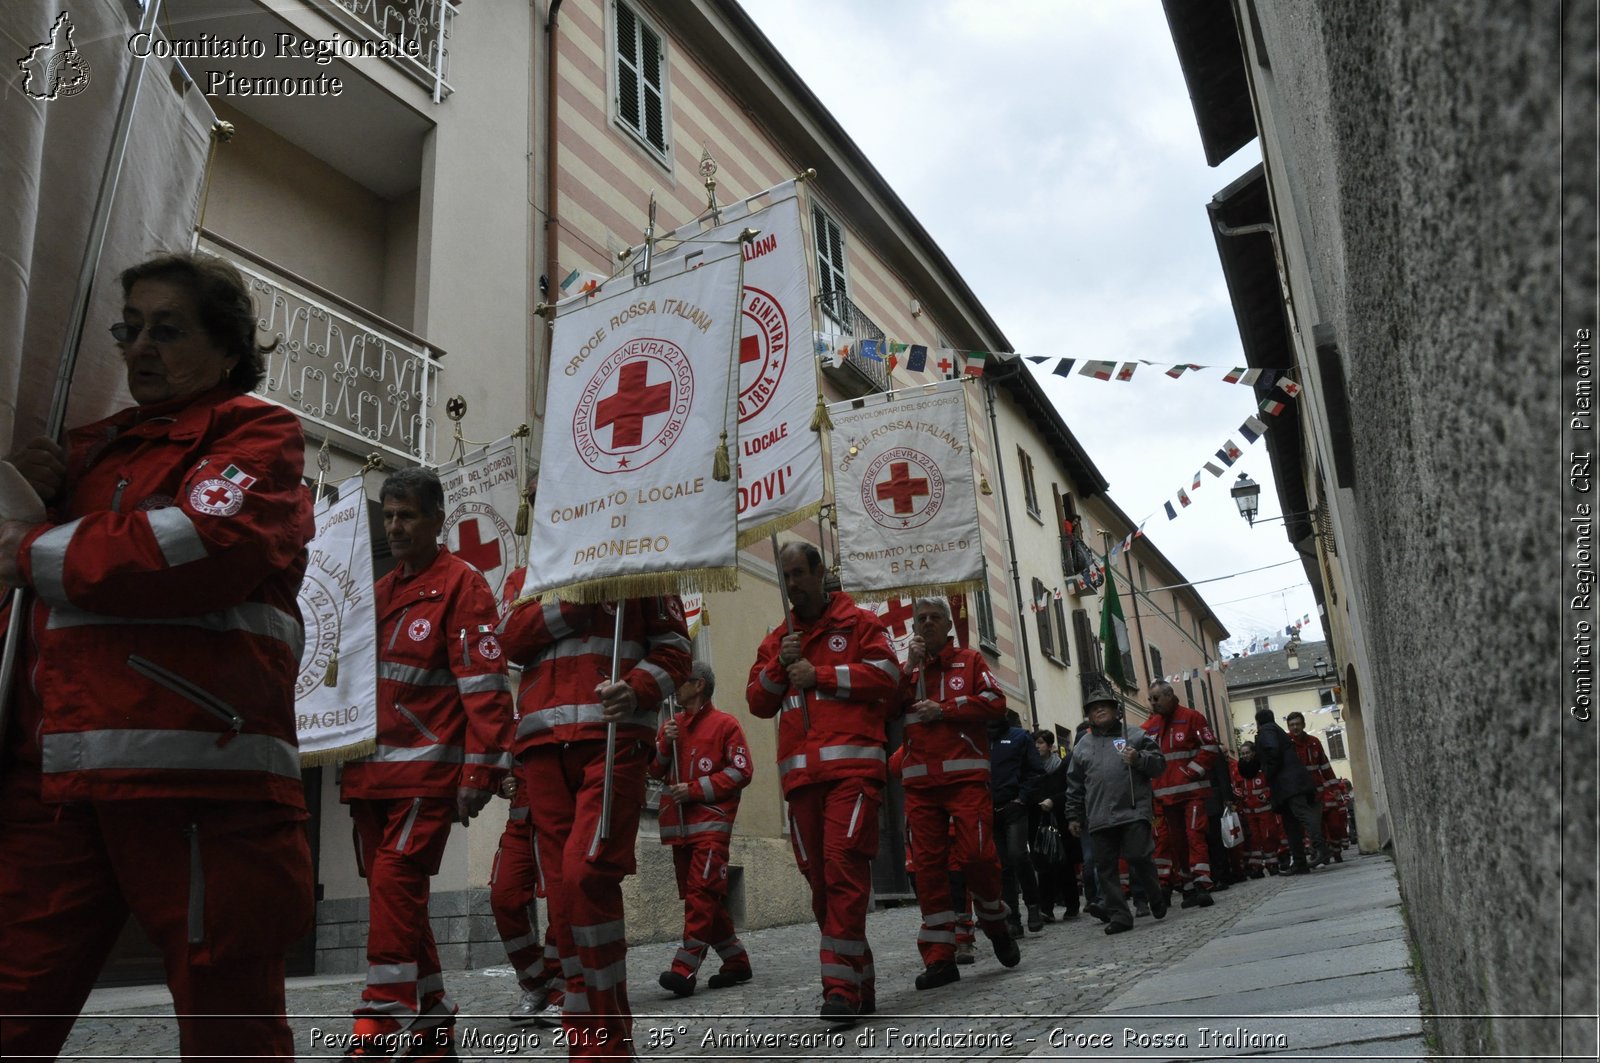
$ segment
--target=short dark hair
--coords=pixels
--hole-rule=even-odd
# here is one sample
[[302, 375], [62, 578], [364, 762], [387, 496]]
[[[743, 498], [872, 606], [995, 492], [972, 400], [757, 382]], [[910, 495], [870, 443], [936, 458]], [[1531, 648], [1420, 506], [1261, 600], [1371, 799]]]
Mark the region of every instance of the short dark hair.
[[217, 256], [199, 252], [170, 252], [158, 255], [122, 271], [120, 277], [125, 299], [139, 280], [155, 280], [176, 284], [188, 292], [194, 302], [200, 325], [211, 339], [237, 360], [227, 377], [227, 383], [242, 394], [260, 386], [266, 374], [265, 356], [277, 347], [277, 341], [261, 347], [255, 342], [257, 319], [255, 309], [243, 277], [233, 264]]
[[1305, 718], [1303, 713], [1297, 710], [1291, 712], [1286, 715], [1285, 720], [1286, 723], [1297, 719], [1304, 724]]
[[809, 570], [814, 572], [823, 566], [823, 560], [820, 550], [814, 545], [808, 542], [796, 540], [783, 544], [780, 548], [779, 554], [780, 560], [783, 553], [793, 550], [799, 550], [807, 561]]
[[1034, 737], [1038, 740], [1042, 740], [1049, 746], [1053, 747], [1056, 741], [1053, 733], [1045, 729], [1036, 730]]
[[1159, 691], [1165, 694], [1175, 694], [1172, 684], [1164, 680], [1159, 679], [1151, 682], [1150, 689]]
[[379, 503], [390, 498], [412, 501], [429, 516], [440, 514], [444, 508], [444, 497], [441, 483], [436, 473], [422, 466], [413, 466], [390, 474], [384, 481], [379, 494]]
[[1268, 708], [1264, 707], [1256, 710], [1255, 715], [1255, 721], [1259, 724], [1270, 723], [1275, 721], [1274, 713]]

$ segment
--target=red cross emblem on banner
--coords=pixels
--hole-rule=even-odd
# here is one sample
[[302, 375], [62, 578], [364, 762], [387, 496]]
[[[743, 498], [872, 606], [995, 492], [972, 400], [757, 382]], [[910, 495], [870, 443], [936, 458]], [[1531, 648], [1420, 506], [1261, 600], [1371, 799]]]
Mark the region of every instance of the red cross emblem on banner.
[[581, 459], [597, 472], [612, 473], [640, 468], [664, 454], [683, 433], [694, 395], [694, 374], [688, 358], [678, 346], [667, 339], [630, 339], [603, 360], [581, 394], [573, 422], [574, 443]]
[[913, 615], [912, 601], [902, 598], [887, 600], [882, 617], [883, 621], [888, 631], [893, 635], [899, 633], [904, 625], [908, 625]]
[[499, 567], [501, 563], [501, 547], [497, 537], [486, 542], [482, 541], [479, 524], [476, 519], [469, 519], [461, 522], [459, 534], [459, 543], [455, 551], [456, 555], [482, 572], [489, 572]]
[[898, 530], [919, 527], [927, 523], [941, 508], [945, 492], [944, 476], [931, 457], [910, 447], [895, 447], [879, 455], [870, 462], [864, 472], [861, 487], [861, 503], [873, 521], [884, 527]]
[[741, 327], [738, 412], [741, 423], [749, 421], [766, 408], [777, 393], [790, 349], [789, 326], [782, 305], [769, 293], [746, 285], [743, 296]]
[[919, 496], [925, 496], [930, 493], [927, 477], [911, 477], [909, 462], [895, 462], [890, 464], [890, 477], [888, 481], [876, 484], [875, 491], [879, 501], [892, 501], [894, 511], [897, 515], [910, 514], [914, 509], [913, 500]]

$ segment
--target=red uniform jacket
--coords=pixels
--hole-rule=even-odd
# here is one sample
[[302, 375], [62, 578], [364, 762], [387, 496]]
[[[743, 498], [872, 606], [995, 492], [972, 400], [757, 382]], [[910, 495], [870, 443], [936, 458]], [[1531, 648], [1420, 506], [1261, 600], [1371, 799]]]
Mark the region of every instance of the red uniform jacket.
[[1320, 740], [1308, 731], [1298, 736], [1290, 735], [1296, 753], [1315, 783], [1321, 804], [1326, 808], [1339, 807], [1338, 780]]
[[266, 801], [303, 809], [293, 697], [305, 633], [296, 599], [313, 530], [310, 496], [303, 483], [304, 443], [298, 420], [281, 407], [222, 388], [201, 395], [125, 411], [69, 434], [68, 478], [51, 519], [27, 537], [18, 553], [22, 576], [37, 592], [21, 664], [40, 709], [24, 713], [18, 758], [41, 764], [43, 797], [50, 801], [169, 797]]
[[1203, 797], [1210, 784], [1210, 770], [1215, 758], [1221, 755], [1219, 743], [1203, 715], [1180, 703], [1169, 718], [1153, 713], [1142, 725], [1143, 730], [1155, 737], [1166, 761], [1164, 771], [1152, 784], [1157, 806], [1180, 804]]
[[[528, 600], [500, 620], [502, 642], [511, 661], [524, 669], [517, 697], [516, 754], [520, 756], [533, 746], [607, 737], [607, 729], [595, 691], [610, 679], [617, 605]], [[618, 740], [654, 741], [657, 707], [687, 675], [692, 661], [681, 599], [671, 595], [627, 600], [621, 604], [623, 619], [618, 678], [636, 694], [637, 710], [618, 725]]]
[[777, 757], [783, 793], [811, 783], [849, 777], [885, 778], [886, 721], [897, 698], [900, 668], [878, 615], [856, 606], [846, 593], [834, 592], [821, 616], [810, 625], [794, 616], [795, 630], [802, 636], [802, 654], [817, 670], [817, 685], [803, 693], [810, 726], [798, 708], [786, 709], [787, 671], [778, 661], [779, 644], [787, 633], [787, 624], [776, 627], [762, 642], [747, 683], [747, 701], [753, 715], [764, 719], [780, 715]]
[[1252, 812], [1268, 812], [1272, 810], [1270, 789], [1264, 772], [1258, 772], [1255, 776], [1247, 777], [1242, 775], [1236, 761], [1230, 761], [1229, 768], [1235, 798], [1239, 802], [1241, 811]]
[[[1004, 717], [1006, 699], [981, 652], [960, 648], [950, 639], [940, 650], [902, 679], [900, 689], [901, 707], [906, 713], [902, 781], [907, 790], [975, 780], [987, 781], [990, 773], [988, 721]], [[922, 678], [925, 697], [942, 705], [944, 714], [940, 720], [924, 722], [919, 714], [908, 711], [917, 698], [917, 678]]]
[[494, 634], [495, 601], [481, 573], [443, 548], [427, 568], [406, 579], [397, 568], [378, 581], [375, 588], [378, 640], [377, 750], [369, 756], [344, 764], [341, 791], [344, 800], [399, 797], [455, 797], [458, 788], [494, 790], [511, 766], [512, 704], [504, 654]]
[[742, 728], [734, 717], [708, 705], [691, 715], [682, 711], [675, 716], [680, 734], [675, 748], [658, 733], [655, 758], [647, 769], [651, 776], [691, 784], [693, 799], [681, 804], [665, 794], [661, 796], [659, 825], [662, 844], [682, 845], [693, 839], [713, 836], [725, 846], [731, 835], [741, 793], [753, 778], [753, 766]]

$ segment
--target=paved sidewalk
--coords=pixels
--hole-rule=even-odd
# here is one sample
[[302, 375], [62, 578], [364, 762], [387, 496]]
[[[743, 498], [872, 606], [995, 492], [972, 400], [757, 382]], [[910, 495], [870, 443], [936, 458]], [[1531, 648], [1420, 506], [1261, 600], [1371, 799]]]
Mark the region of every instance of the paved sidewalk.
[[[818, 1021], [817, 932], [812, 924], [775, 928], [743, 935], [757, 971], [751, 983], [678, 1001], [655, 984], [675, 949], [671, 944], [638, 945], [629, 952], [629, 980], [640, 1052], [646, 1059], [813, 1060], [826, 1058], [975, 1060], [996, 1058], [1185, 1060], [1255, 1056], [1384, 1061], [1427, 1058], [1393, 864], [1386, 856], [1346, 856], [1345, 861], [1305, 876], [1249, 881], [1218, 895], [1211, 909], [1174, 909], [1163, 922], [1141, 917], [1134, 932], [1108, 937], [1090, 917], [1055, 924], [1023, 939], [1023, 963], [1007, 972], [979, 941], [980, 962], [963, 968], [960, 983], [929, 992], [915, 991], [917, 911], [905, 907], [874, 913], [867, 928], [877, 961], [879, 1013], [844, 1031]], [[167, 992], [155, 987], [96, 991], [68, 1043], [62, 1059], [146, 1059], [175, 1056], [176, 1039]], [[552, 1031], [513, 1026], [503, 1018], [520, 997], [509, 968], [446, 973], [447, 988], [459, 1004], [462, 1059], [556, 1059], [565, 1056]], [[288, 997], [303, 1060], [340, 1055], [328, 1038], [348, 1032], [361, 981], [356, 975], [292, 979]]]

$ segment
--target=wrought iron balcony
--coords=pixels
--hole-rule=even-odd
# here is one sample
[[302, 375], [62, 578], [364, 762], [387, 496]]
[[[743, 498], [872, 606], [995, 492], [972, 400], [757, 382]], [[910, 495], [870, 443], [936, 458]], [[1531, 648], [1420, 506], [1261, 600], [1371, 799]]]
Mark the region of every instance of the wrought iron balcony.
[[409, 54], [390, 59], [396, 67], [429, 90], [437, 104], [454, 91], [448, 82], [449, 41], [452, 21], [458, 11], [458, 0], [311, 0], [314, 4], [359, 40], [390, 40]]
[[330, 440], [363, 455], [375, 448], [407, 463], [432, 463], [437, 429], [433, 413], [437, 401], [442, 351], [420, 338], [216, 234], [204, 232], [200, 247], [230, 260], [242, 273], [255, 305], [259, 340], [278, 344], [267, 356], [267, 374], [258, 394], [293, 411], [305, 421], [326, 430]]
[[[840, 289], [831, 289], [818, 296], [822, 334], [832, 345], [835, 364], [847, 367], [857, 373], [876, 390], [887, 391], [892, 387], [886, 334]], [[869, 350], [875, 347], [876, 357], [862, 353], [862, 340], [872, 341]], [[841, 348], [846, 348], [842, 358], [838, 353]]]

